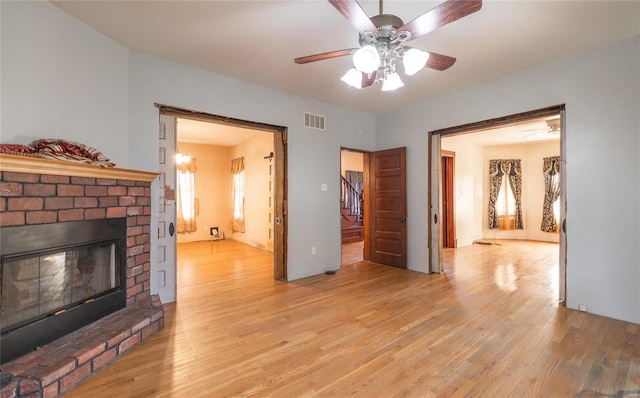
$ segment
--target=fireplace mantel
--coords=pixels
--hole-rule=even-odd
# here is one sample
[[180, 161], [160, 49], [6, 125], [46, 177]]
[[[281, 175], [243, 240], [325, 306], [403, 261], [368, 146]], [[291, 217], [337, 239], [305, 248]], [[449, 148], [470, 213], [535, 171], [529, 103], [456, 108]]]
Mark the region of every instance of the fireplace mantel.
[[11, 172], [28, 173], [52, 175], [62, 175], [76, 177], [85, 177], [139, 181], [151, 182], [157, 177], [158, 173], [127, 169], [113, 167], [109, 168], [93, 165], [74, 162], [50, 159], [23, 156], [4, 154], [0, 154], [0, 171], [5, 172]]

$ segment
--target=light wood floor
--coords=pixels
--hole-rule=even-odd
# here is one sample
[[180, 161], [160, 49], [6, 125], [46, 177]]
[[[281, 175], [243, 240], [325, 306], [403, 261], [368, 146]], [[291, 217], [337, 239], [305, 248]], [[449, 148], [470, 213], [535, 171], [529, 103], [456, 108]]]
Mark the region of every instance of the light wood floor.
[[342, 244], [341, 261], [342, 266], [349, 265], [363, 260], [364, 241], [357, 242], [349, 243]]
[[502, 246], [475, 246], [445, 250], [445, 274], [429, 275], [362, 262], [344, 267], [334, 275], [322, 275], [288, 283], [272, 280], [271, 254], [230, 240], [179, 245], [178, 303], [166, 305], [166, 327], [160, 333], [71, 392], [67, 397], [211, 397], [246, 396], [303, 397], [313, 396], [404, 397], [637, 397], [640, 393], [640, 326], [557, 306], [557, 244], [502, 242]]

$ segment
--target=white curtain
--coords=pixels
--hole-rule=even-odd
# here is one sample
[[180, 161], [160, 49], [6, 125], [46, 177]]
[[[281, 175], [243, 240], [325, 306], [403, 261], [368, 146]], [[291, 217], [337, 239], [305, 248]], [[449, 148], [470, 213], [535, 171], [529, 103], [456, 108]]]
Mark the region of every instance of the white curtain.
[[179, 155], [176, 163], [177, 181], [177, 233], [191, 233], [197, 231], [196, 220], [196, 201], [195, 178], [195, 159]]
[[244, 158], [240, 157], [232, 160], [231, 166], [232, 180], [231, 195], [232, 193], [231, 202], [231, 216], [232, 220], [230, 228], [234, 232], [245, 232], [244, 206], [245, 188]]

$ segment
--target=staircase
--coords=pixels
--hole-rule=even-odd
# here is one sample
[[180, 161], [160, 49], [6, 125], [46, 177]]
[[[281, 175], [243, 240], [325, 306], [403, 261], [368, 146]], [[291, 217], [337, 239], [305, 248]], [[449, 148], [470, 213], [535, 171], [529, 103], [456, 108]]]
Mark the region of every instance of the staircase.
[[342, 182], [341, 187], [341, 201], [342, 205], [341, 214], [341, 238], [342, 244], [362, 241], [364, 238], [363, 215], [363, 201], [362, 194], [355, 189], [344, 177], [341, 177]]

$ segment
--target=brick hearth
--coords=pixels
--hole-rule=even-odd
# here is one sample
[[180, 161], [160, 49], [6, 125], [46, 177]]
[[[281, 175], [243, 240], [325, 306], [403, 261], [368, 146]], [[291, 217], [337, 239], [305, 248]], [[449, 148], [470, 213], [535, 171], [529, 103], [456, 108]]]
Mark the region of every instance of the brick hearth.
[[25, 158], [0, 154], [0, 227], [4, 227], [97, 219], [127, 217], [126, 273], [126, 292], [127, 302], [125, 308], [2, 366], [3, 382], [11, 374], [11, 381], [0, 390], [0, 398], [17, 397], [50, 397], [62, 394], [148, 338], [164, 326], [164, 315], [158, 296], [150, 296], [150, 254], [151, 184], [156, 174], [122, 169], [108, 168], [50, 160]]

